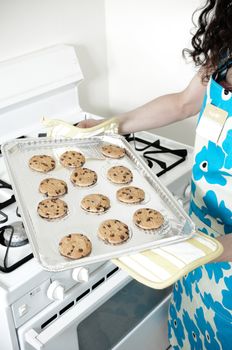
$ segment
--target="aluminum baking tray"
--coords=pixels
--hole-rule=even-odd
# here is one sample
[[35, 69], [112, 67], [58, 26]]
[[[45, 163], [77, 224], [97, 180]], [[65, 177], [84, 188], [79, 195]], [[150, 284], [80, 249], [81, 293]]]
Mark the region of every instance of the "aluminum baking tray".
[[[82, 139], [73, 138], [69, 139], [52, 139], [48, 138], [26, 139], [18, 139], [7, 142], [1, 147], [25, 228], [35, 257], [44, 269], [51, 271], [60, 271], [118, 257], [145, 250], [152, 247], [157, 247], [184, 240], [192, 236], [196, 230], [194, 224], [184, 210], [141, 158], [135, 152], [124, 138], [119, 135], [105, 135]], [[68, 204], [68, 214], [65, 218], [48, 221], [40, 217], [37, 212], [38, 203], [45, 198], [38, 190], [40, 182], [47, 177], [54, 177], [64, 180], [68, 185], [68, 193], [61, 198]], [[106, 177], [107, 170], [114, 165], [123, 165], [129, 168], [133, 173], [133, 181], [130, 185], [141, 187], [145, 192], [145, 201], [138, 204], [123, 204], [116, 199], [116, 191], [124, 185], [113, 184]], [[84, 188], [74, 187], [70, 180], [70, 175], [72, 171], [60, 165], [59, 160], [60, 155], [67, 150], [77, 150], [84, 154], [86, 161], [84, 166], [96, 171], [98, 175], [98, 180], [96, 184], [90, 187]], [[59, 242], [62, 237], [76, 232], [82, 233], [88, 236], [92, 243], [92, 251], [89, 256], [76, 260], [72, 260], [60, 255], [59, 250]], [[101, 222], [108, 219], [117, 219], [127, 224], [130, 231], [130, 239], [121, 245], [113, 245], [105, 244], [97, 235], [97, 229]], [[165, 223], [159, 230], [145, 231], [138, 228], [132, 221], [133, 213], [139, 208], [144, 207], [152, 208], [161, 212], [165, 218]], [[81, 198], [90, 193], [100, 193], [109, 197], [111, 204], [110, 209], [104, 213], [99, 215], [86, 212], [80, 207]], [[29, 159], [35, 154], [46, 154], [55, 158], [56, 162], [55, 169], [46, 174], [31, 170], [28, 165]], [[103, 157], [99, 148], [106, 143], [111, 143], [125, 148], [126, 156], [117, 160]]]

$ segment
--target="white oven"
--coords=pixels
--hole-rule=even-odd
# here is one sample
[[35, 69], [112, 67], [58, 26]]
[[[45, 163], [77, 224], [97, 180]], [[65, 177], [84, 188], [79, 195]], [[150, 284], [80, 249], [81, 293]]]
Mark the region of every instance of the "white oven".
[[[165, 350], [169, 347], [167, 332], [167, 314], [171, 288], [163, 290], [155, 290], [140, 284], [110, 262], [94, 264], [81, 268], [56, 273], [43, 270], [32, 256], [29, 242], [19, 246], [8, 247], [2, 238], [4, 231], [20, 220], [16, 202], [7, 200], [13, 197], [3, 159], [0, 154], [0, 319], [1, 350], [30, 350], [34, 349], [55, 350], [111, 350], [135, 350], [139, 349], [154, 350]], [[83, 78], [74, 47], [61, 45], [20, 57], [0, 64], [0, 144], [11, 138], [26, 136], [44, 136], [45, 130], [41, 130], [41, 117], [58, 118], [75, 124], [84, 118], [98, 117], [81, 111], [78, 96], [78, 84]], [[183, 205], [187, 205], [189, 200], [189, 187], [192, 158], [192, 148], [147, 132], [140, 132], [134, 136], [128, 135], [127, 139], [146, 160], [155, 173], [159, 174], [163, 182]], [[155, 148], [154, 155], [150, 153]]]
[[165, 290], [154, 290], [143, 285], [128, 277], [126, 273], [116, 268], [110, 263], [108, 263], [92, 276], [91, 281], [81, 286], [74, 287], [69, 291], [62, 302], [54, 302], [32, 318], [18, 329], [19, 342], [22, 350], [36, 349], [53, 350], [78, 350], [141, 349], [168, 349], [167, 324], [167, 312], [170, 293], [170, 288]]

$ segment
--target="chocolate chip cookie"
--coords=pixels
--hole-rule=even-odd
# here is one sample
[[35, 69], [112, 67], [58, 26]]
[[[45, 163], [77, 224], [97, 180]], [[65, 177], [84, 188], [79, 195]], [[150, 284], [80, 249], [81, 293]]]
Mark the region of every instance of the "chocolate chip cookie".
[[92, 249], [92, 245], [90, 239], [89, 241], [88, 237], [82, 234], [78, 233], [72, 233], [62, 238], [59, 243], [59, 248], [60, 254], [71, 259], [79, 259], [87, 256], [91, 253]]
[[44, 173], [46, 173], [54, 169], [56, 164], [54, 159], [50, 156], [46, 155], [35, 155], [29, 159], [29, 167], [33, 170]]
[[82, 187], [86, 187], [91, 186], [97, 182], [97, 176], [96, 172], [90, 169], [86, 168], [76, 168], [72, 173], [70, 178], [72, 183], [76, 186]]
[[79, 152], [75, 151], [65, 151], [60, 157], [60, 162], [64, 167], [73, 168], [75, 167], [78, 168], [83, 166], [85, 162], [85, 158], [83, 154]]
[[112, 220], [107, 220], [101, 223], [98, 230], [98, 234], [99, 238], [103, 240], [105, 242], [114, 245], [120, 244], [126, 242], [129, 238], [129, 230], [128, 226], [124, 223], [118, 220], [114, 220], [110, 219]]
[[48, 197], [58, 197], [63, 195], [67, 193], [68, 189], [66, 182], [62, 180], [53, 178], [47, 178], [43, 180], [42, 180], [39, 186], [39, 192], [43, 194]]
[[102, 146], [101, 149], [102, 154], [107, 157], [117, 159], [121, 158], [125, 156], [125, 149], [116, 145], [111, 144], [107, 144]]
[[68, 210], [68, 206], [65, 201], [62, 200], [58, 198], [46, 199], [39, 202], [37, 209], [38, 214], [43, 218], [50, 220], [51, 220], [64, 217], [66, 215], [67, 215]]
[[110, 202], [109, 198], [101, 194], [91, 194], [84, 197], [81, 202], [81, 207], [86, 211], [94, 213], [102, 213], [106, 211], [110, 206]]
[[142, 202], [145, 198], [145, 192], [140, 188], [132, 186], [126, 186], [128, 187], [123, 187], [118, 190], [116, 194], [117, 199], [121, 202], [133, 204]]
[[141, 208], [136, 211], [133, 216], [133, 221], [135, 224], [137, 226], [143, 229], [148, 230], [157, 229], [161, 227], [164, 222], [164, 218], [162, 214], [159, 212], [153, 209], [149, 208]]
[[119, 184], [123, 184], [130, 183], [133, 179], [133, 175], [131, 171], [131, 170], [124, 166], [114, 166], [110, 168], [107, 173], [107, 177], [111, 182]]

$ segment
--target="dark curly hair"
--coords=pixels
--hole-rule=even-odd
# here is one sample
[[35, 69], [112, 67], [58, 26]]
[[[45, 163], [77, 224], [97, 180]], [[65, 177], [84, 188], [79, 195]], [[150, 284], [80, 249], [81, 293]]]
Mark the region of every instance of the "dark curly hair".
[[[232, 1], [228, 0], [207, 0], [204, 6], [198, 9], [193, 13], [192, 20], [195, 28], [195, 32], [193, 35], [191, 43], [192, 45], [192, 49], [185, 48], [183, 51], [183, 56], [189, 55], [197, 66], [202, 67], [202, 80], [207, 81], [214, 70], [225, 60], [232, 56]], [[198, 17], [197, 24], [194, 23], [194, 17], [200, 10], [200, 13]]]

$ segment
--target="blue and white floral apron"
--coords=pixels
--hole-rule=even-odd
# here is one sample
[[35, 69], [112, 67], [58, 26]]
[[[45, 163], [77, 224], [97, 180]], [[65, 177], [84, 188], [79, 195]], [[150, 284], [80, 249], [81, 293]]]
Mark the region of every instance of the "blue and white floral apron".
[[[225, 89], [216, 82], [213, 75], [208, 84], [207, 90], [199, 117], [196, 133], [195, 150], [195, 157], [192, 174], [192, 195], [190, 207], [190, 214], [198, 230], [213, 237], [232, 233], [232, 93]], [[168, 326], [170, 343], [174, 350], [199, 350], [203, 349], [212, 350], [232, 350], [232, 263], [226, 262], [210, 263], [196, 269], [177, 282], [174, 286], [169, 311], [169, 319]]]

